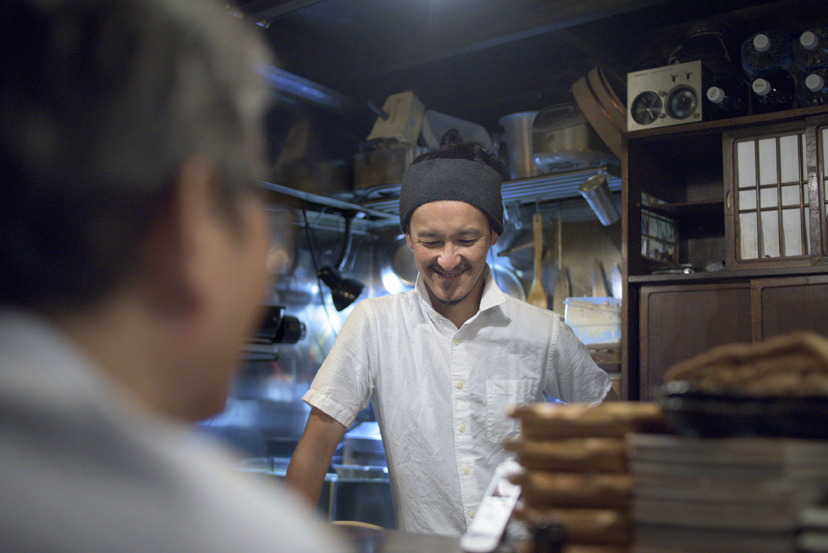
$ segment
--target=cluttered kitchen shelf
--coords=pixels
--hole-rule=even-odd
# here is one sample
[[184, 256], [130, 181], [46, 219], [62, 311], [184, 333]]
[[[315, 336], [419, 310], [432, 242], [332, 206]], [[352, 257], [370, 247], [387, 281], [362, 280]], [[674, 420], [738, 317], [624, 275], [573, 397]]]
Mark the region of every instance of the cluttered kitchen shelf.
[[[621, 190], [621, 178], [613, 173], [618, 173], [617, 167], [609, 166], [597, 167], [504, 181], [502, 187], [502, 193], [504, 204], [558, 201], [574, 198], [582, 198], [579, 189], [586, 179], [600, 172], [607, 173], [610, 192], [617, 192]], [[352, 201], [365, 208], [396, 215], [398, 211], [399, 183], [389, 183], [370, 188], [355, 195]]]
[[[328, 196], [320, 195], [274, 183], [262, 182], [262, 186], [270, 192], [300, 200], [312, 210], [324, 208], [336, 211], [351, 211], [363, 214], [362, 221], [370, 227], [377, 228], [398, 225], [399, 197], [400, 183], [383, 184], [361, 191]], [[558, 202], [574, 199], [586, 206], [578, 188], [588, 178], [600, 172], [607, 173], [607, 183], [611, 192], [620, 194], [621, 186], [621, 178], [613, 174], [618, 172], [616, 167], [603, 166], [599, 167], [505, 181], [502, 186], [503, 202], [507, 205], [518, 205], [527, 203]]]

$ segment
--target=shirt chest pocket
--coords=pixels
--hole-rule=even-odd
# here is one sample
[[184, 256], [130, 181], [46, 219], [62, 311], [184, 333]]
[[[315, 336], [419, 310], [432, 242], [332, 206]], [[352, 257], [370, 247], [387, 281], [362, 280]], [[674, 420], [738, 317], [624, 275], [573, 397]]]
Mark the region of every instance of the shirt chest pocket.
[[500, 443], [511, 437], [516, 437], [520, 429], [520, 421], [507, 416], [507, 407], [512, 406], [520, 406], [534, 403], [538, 385], [536, 380], [486, 380], [486, 396], [487, 412], [486, 429], [487, 437], [491, 442]]

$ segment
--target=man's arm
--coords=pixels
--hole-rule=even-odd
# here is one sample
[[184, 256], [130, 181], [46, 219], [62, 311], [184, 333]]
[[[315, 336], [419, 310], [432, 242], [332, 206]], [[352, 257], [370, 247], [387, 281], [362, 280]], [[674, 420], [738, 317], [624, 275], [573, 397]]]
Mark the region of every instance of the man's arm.
[[346, 430], [345, 426], [313, 406], [302, 436], [293, 454], [286, 473], [285, 483], [307, 499], [314, 510], [318, 504], [325, 476], [330, 465], [332, 457]]

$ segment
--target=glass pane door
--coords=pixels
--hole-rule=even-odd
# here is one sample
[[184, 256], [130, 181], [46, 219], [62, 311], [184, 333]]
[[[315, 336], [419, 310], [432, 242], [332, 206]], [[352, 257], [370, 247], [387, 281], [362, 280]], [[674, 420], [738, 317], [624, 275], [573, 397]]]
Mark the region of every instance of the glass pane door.
[[809, 255], [809, 192], [807, 174], [805, 131], [777, 135], [747, 138], [735, 142], [735, 156], [736, 182], [734, 198], [738, 224], [736, 228], [739, 246], [736, 251], [737, 261], [743, 261], [801, 257]]

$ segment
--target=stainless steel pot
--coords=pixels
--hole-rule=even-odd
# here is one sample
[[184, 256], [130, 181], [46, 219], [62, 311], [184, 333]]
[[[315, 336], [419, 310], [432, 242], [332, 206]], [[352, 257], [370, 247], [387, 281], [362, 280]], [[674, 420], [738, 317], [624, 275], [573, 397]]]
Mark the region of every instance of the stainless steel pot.
[[605, 164], [615, 159], [590, 125], [586, 118], [574, 102], [547, 107], [539, 112], [533, 123], [533, 162], [543, 174], [582, 169]]
[[505, 139], [508, 150], [508, 161], [511, 178], [516, 179], [537, 176], [541, 174], [532, 157], [533, 153], [533, 145], [532, 126], [538, 111], [528, 111], [506, 115], [500, 119], [499, 124], [505, 129]]

